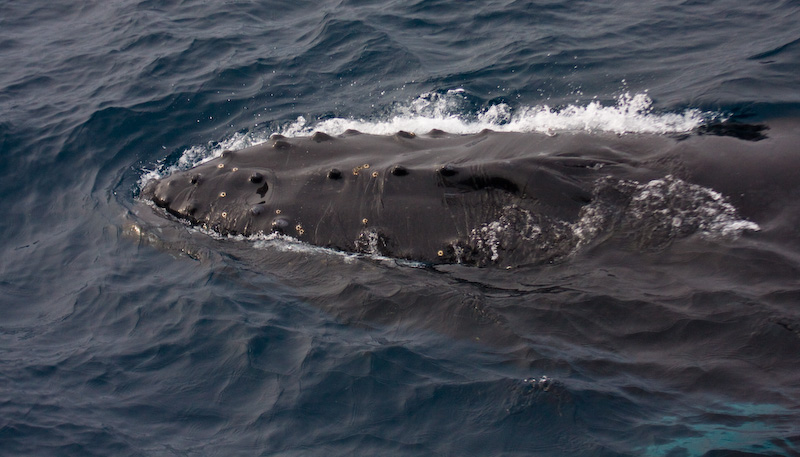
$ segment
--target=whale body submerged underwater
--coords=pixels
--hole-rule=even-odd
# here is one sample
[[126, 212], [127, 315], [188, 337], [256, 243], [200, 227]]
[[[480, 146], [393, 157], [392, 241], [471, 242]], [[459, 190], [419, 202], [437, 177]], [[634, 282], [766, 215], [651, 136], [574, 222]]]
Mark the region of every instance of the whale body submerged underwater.
[[141, 196], [186, 222], [225, 235], [283, 234], [314, 245], [345, 251], [381, 255], [424, 262], [511, 266], [558, 260], [612, 236], [624, 237], [642, 249], [658, 249], [683, 236], [729, 237], [756, 230], [776, 214], [780, 196], [796, 195], [796, 169], [787, 164], [797, 163], [797, 128], [773, 130], [751, 125], [716, 125], [685, 135], [562, 133], [555, 135], [485, 131], [472, 135], [453, 135], [434, 130], [424, 136], [401, 132], [388, 137], [349, 131], [337, 137], [318, 132], [309, 137], [289, 138], [274, 134], [266, 143], [236, 151], [225, 151], [217, 158], [146, 184]]

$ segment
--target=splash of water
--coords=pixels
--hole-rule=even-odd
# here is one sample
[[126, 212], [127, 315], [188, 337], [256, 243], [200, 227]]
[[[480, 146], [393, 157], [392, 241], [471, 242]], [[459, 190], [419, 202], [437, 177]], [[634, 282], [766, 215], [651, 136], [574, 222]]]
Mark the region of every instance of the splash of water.
[[712, 115], [696, 109], [689, 109], [679, 113], [654, 113], [652, 101], [647, 94], [622, 94], [613, 106], [605, 106], [596, 100], [584, 106], [572, 105], [556, 108], [545, 105], [513, 107], [505, 103], [493, 104], [475, 113], [468, 113], [469, 102], [463, 90], [458, 89], [440, 93], [425, 93], [405, 105], [396, 107], [385, 119], [358, 119], [334, 118], [311, 122], [302, 116], [282, 129], [281, 134], [291, 137], [309, 135], [317, 130], [336, 135], [350, 129], [377, 135], [391, 134], [401, 130], [422, 134], [435, 129], [457, 134], [471, 134], [486, 129], [504, 132], [534, 132], [550, 134], [567, 131], [610, 132], [621, 134], [626, 133], [653, 133], [657, 134], [689, 132], [700, 125]]

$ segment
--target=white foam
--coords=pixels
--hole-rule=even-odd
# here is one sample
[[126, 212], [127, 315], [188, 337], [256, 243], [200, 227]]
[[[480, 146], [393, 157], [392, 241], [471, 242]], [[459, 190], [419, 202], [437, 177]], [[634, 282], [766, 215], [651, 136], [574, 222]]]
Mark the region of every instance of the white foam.
[[468, 100], [463, 90], [457, 89], [442, 93], [425, 93], [405, 105], [398, 106], [384, 119], [366, 119], [334, 118], [310, 122], [302, 116], [282, 129], [280, 133], [288, 137], [306, 136], [316, 131], [322, 131], [334, 135], [340, 134], [349, 128], [376, 135], [391, 134], [403, 130], [420, 134], [436, 129], [457, 134], [471, 134], [486, 129], [505, 132], [529, 132], [552, 133], [567, 131], [610, 132], [617, 133], [687, 133], [715, 115], [694, 109], [689, 109], [679, 113], [654, 113], [652, 108], [653, 102], [647, 94], [624, 94], [619, 96], [613, 106], [605, 106], [598, 101], [591, 102], [584, 106], [570, 105], [560, 108], [545, 105], [513, 107], [504, 103], [493, 104], [475, 113], [470, 113]]
[[[609, 176], [598, 181], [594, 200], [582, 208], [579, 219], [573, 223], [551, 219], [542, 215], [536, 216], [528, 210], [514, 205], [505, 206], [498, 220], [483, 224], [471, 231], [470, 242], [480, 258], [492, 262], [503, 261], [500, 254], [525, 249], [530, 250], [531, 260], [563, 259], [577, 253], [604, 234], [612, 235], [609, 230], [632, 234], [641, 249], [658, 249], [666, 247], [675, 240], [696, 234], [708, 240], [736, 239], [744, 233], [760, 231], [759, 225], [739, 217], [737, 210], [723, 195], [709, 188], [686, 182], [671, 175], [642, 184], [633, 180], [617, 180]], [[615, 190], [613, 194], [629, 194], [629, 201], [610, 204], [596, 191], [610, 183]]]
[[394, 258], [381, 255], [376, 252], [370, 253], [357, 253], [340, 251], [329, 248], [312, 245], [301, 241], [293, 237], [273, 232], [268, 234], [260, 233], [246, 237], [240, 235], [236, 236], [229, 236], [228, 239], [245, 240], [253, 242], [253, 248], [264, 250], [276, 250], [282, 252], [294, 252], [315, 255], [332, 256], [342, 259], [345, 263], [353, 262], [359, 259], [367, 258], [379, 262], [385, 262], [415, 268], [423, 268], [427, 265], [422, 262]]
[[698, 232], [707, 238], [736, 238], [746, 231], [760, 231], [758, 224], [739, 218], [736, 208], [721, 194], [709, 188], [687, 182], [668, 174], [663, 178], [653, 180], [643, 185], [638, 186], [637, 191], [633, 196], [628, 211], [628, 219], [632, 222], [647, 221], [648, 226], [656, 223], [674, 236], [682, 232]]

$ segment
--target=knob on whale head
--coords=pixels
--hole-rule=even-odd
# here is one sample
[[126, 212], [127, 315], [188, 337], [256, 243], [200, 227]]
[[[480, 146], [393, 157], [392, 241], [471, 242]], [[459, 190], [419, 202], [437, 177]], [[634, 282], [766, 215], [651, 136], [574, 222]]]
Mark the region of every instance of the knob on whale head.
[[270, 197], [271, 187], [270, 182], [272, 173], [269, 169], [237, 166], [233, 153], [225, 151], [220, 157], [186, 171], [177, 172], [163, 179], [149, 182], [142, 191], [142, 197], [153, 202], [175, 216], [185, 219], [192, 223], [210, 228], [247, 227], [252, 225], [242, 218], [255, 218], [263, 212], [259, 205], [263, 205]]

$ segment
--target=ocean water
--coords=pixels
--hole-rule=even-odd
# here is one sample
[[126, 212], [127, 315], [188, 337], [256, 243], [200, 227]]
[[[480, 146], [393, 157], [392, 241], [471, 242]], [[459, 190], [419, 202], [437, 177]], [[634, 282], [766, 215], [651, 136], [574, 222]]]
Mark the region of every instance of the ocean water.
[[[302, 137], [320, 129], [334, 135], [352, 128], [375, 134], [440, 129], [461, 135], [483, 131], [680, 136], [723, 120], [765, 124], [798, 137], [800, 105], [800, 4], [795, 1], [664, 2], [502, 1], [153, 1], [55, 2], [0, 2], [0, 455], [393, 456], [691, 456], [800, 455], [800, 190], [800, 172], [793, 148], [727, 163], [697, 159], [694, 174], [735, 171], [727, 181], [755, 182], [761, 210], [740, 214], [737, 236], [688, 236], [653, 245], [615, 239], [556, 261], [510, 269], [456, 265], [431, 266], [389, 258], [341, 253], [282, 238], [225, 238], [190, 228], [158, 212], [139, 197], [143, 184], [231, 150], [266, 141], [272, 133]], [[738, 196], [717, 187], [715, 191], [736, 205]]]

